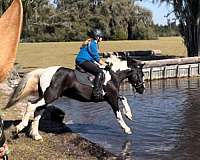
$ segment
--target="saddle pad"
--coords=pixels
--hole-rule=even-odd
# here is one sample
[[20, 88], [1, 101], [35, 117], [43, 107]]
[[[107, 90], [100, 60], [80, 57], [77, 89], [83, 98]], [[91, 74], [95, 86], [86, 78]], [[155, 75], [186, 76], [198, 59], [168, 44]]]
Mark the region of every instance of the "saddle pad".
[[86, 73], [81, 72], [77, 70], [74, 71], [77, 79], [81, 84], [87, 85], [93, 87], [94, 87], [93, 83], [89, 80], [89, 75]]

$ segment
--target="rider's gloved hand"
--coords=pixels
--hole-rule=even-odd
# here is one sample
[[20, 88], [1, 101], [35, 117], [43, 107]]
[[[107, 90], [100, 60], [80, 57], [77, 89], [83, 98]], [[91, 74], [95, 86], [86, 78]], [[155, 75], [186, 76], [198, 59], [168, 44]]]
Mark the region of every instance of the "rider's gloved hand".
[[112, 63], [108, 62], [106, 62], [107, 64], [104, 69], [107, 71], [110, 71], [113, 65]]

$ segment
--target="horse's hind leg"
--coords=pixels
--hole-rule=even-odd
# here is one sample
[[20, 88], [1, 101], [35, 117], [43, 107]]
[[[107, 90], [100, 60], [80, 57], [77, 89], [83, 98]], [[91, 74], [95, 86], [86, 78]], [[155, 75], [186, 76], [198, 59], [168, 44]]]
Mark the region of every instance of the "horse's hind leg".
[[43, 113], [45, 108], [47, 105], [55, 100], [60, 96], [61, 92], [62, 89], [60, 88], [56, 88], [50, 87], [45, 91], [44, 96], [44, 97], [40, 102], [40, 103], [35, 104], [37, 105], [37, 109], [35, 113], [34, 114], [34, 119], [31, 125], [30, 132], [29, 134], [33, 139], [38, 140], [42, 140], [42, 136], [40, 135], [38, 130], [39, 126], [39, 121]]
[[45, 106], [41, 106], [41, 110], [40, 107], [38, 107], [34, 114], [34, 119], [31, 125], [30, 131], [29, 134], [32, 138], [36, 140], [40, 140], [43, 141], [43, 139], [41, 135], [40, 135], [38, 130], [39, 126], [39, 121], [44, 111], [43, 107]]
[[16, 127], [16, 134], [17, 134], [26, 127], [28, 126], [28, 124], [30, 117], [34, 112], [35, 111], [35, 107], [29, 102], [28, 102], [25, 113], [24, 114], [22, 120]]
[[29, 120], [31, 115], [33, 114], [38, 106], [41, 106], [45, 104], [44, 98], [42, 98], [42, 99], [37, 102], [38, 103], [33, 104], [29, 102], [24, 115], [21, 122], [16, 126], [16, 130], [17, 134], [28, 125]]
[[128, 119], [132, 120], [132, 116], [133, 118], [132, 114], [131, 109], [129, 105], [126, 97], [124, 96], [120, 96], [120, 99], [124, 107], [123, 109], [123, 113], [125, 114]]
[[131, 130], [127, 125], [123, 119], [121, 112], [119, 109], [118, 100], [117, 95], [109, 95], [108, 97], [108, 101], [110, 105], [111, 105], [116, 117], [118, 122], [122, 128], [123, 128], [125, 133], [130, 134], [132, 133]]

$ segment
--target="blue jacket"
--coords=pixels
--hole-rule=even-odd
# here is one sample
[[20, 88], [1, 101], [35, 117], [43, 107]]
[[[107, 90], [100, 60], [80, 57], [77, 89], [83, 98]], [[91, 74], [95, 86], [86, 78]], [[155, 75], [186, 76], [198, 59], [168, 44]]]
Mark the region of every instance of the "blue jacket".
[[91, 40], [91, 42], [89, 42], [89, 44], [84, 47], [81, 47], [81, 48], [76, 58], [76, 64], [80, 64], [84, 62], [85, 61], [95, 62], [93, 61], [99, 62], [100, 58], [98, 47], [97, 41], [95, 40]]

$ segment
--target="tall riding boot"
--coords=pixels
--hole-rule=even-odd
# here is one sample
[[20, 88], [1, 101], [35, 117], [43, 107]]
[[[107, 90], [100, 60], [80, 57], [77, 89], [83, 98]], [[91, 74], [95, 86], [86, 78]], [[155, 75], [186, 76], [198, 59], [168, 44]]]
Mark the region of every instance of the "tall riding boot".
[[103, 98], [103, 88], [104, 74], [105, 73], [101, 72], [95, 77], [94, 84], [93, 95], [95, 100], [102, 100]]

